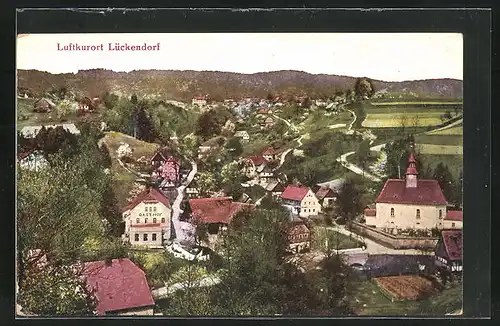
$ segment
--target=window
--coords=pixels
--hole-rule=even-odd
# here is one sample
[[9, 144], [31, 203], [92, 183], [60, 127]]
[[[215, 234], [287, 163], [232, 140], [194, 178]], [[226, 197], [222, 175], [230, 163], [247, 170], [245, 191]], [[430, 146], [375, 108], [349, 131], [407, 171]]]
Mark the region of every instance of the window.
[[145, 218], [144, 221], [144, 223], [148, 223], [148, 218]]
[[156, 212], [157, 211], [157, 207], [155, 205], [153, 208], [153, 212]]
[[455, 226], [455, 223], [452, 223], [452, 228], [456, 227]]
[[134, 239], [137, 243], [139, 240], [139, 234], [135, 234]]
[[390, 212], [391, 216], [391, 217], [395, 217], [395, 213], [394, 208], [391, 208]]
[[138, 218], [136, 218], [136, 222], [137, 224], [140, 223], [140, 219]]
[[155, 218], [153, 218], [153, 223], [156, 223], [157, 221], [157, 219]]
[[148, 212], [148, 208], [149, 207], [145, 206], [145, 212]]
[[153, 233], [152, 236], [152, 241], [156, 241], [157, 239], [157, 237], [156, 233]]
[[440, 208], [439, 213], [439, 217], [441, 220], [442, 216], [442, 211]]
[[416, 225], [420, 225], [420, 222], [417, 222]]
[[148, 241], [148, 234], [143, 234], [143, 241]]
[[313, 212], [315, 212], [315, 209], [313, 209]]
[[420, 209], [417, 209], [416, 212], [416, 218], [419, 219], [420, 219]]
[[161, 223], [165, 223], [165, 218], [161, 218]]

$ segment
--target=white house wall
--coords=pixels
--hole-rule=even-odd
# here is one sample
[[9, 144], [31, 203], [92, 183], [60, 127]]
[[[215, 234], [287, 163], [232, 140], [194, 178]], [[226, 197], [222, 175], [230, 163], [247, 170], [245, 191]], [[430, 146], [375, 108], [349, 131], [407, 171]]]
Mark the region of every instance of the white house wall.
[[313, 216], [318, 215], [321, 211], [322, 207], [314, 193], [310, 190], [308, 192], [301, 202], [301, 211], [299, 215], [299, 216], [304, 217]]
[[[388, 227], [392, 228], [395, 227], [403, 229], [413, 228], [414, 229], [429, 229], [437, 227], [442, 227], [443, 223], [443, 219], [446, 215], [446, 205], [440, 205], [437, 206], [425, 205], [393, 204], [385, 203], [376, 203], [376, 217], [367, 217], [366, 222], [367, 225], [373, 225], [379, 228]], [[417, 209], [420, 209], [420, 219], [415, 218]], [[394, 208], [394, 217], [391, 217], [391, 208]], [[442, 213], [442, 219], [439, 218], [439, 209]]]
[[[171, 209], [159, 202], [155, 203], [141, 203], [131, 210], [124, 213], [125, 227], [125, 234], [129, 235], [128, 239], [132, 245], [160, 246], [162, 243], [162, 230], [164, 233], [164, 237], [168, 239], [170, 236], [170, 229]], [[148, 223], [146, 224], [159, 223], [160, 225], [155, 227], [151, 226], [145, 227], [140, 225]], [[143, 237], [144, 233], [148, 234], [148, 240], [144, 242]], [[156, 232], [156, 241], [152, 241], [152, 234]], [[139, 234], [139, 241], [135, 241], [135, 234]], [[153, 208], [153, 212], [149, 212], [149, 207]], [[148, 212], [145, 211], [147, 206]], [[139, 219], [139, 223], [137, 223], [137, 219]], [[164, 222], [161, 221], [163, 217]], [[136, 225], [140, 227], [133, 227]], [[156, 213], [154, 210], [156, 207]]]

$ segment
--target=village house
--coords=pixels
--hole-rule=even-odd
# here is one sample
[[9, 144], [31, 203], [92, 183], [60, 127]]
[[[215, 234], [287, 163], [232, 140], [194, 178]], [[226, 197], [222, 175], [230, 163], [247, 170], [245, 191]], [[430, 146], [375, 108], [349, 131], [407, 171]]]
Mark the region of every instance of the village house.
[[436, 246], [435, 253], [435, 261], [437, 266], [446, 269], [451, 272], [462, 272], [462, 230], [442, 230], [440, 238]]
[[208, 103], [208, 96], [197, 96], [192, 99], [192, 105], [203, 106], [207, 105]]
[[234, 135], [234, 137], [240, 138], [243, 143], [248, 142], [250, 139], [249, 133], [246, 131], [236, 131]]
[[430, 229], [443, 227], [443, 220], [446, 216], [446, 212], [447, 202], [437, 181], [433, 180], [417, 179], [418, 173], [416, 166], [416, 162], [413, 153], [411, 153], [408, 167], [406, 171], [404, 179], [388, 179], [376, 200], [376, 206], [375, 211], [371, 209], [365, 210], [365, 223], [369, 226], [390, 230], [395, 234], [397, 230], [414, 229]]
[[289, 245], [288, 250], [292, 253], [300, 253], [310, 249], [311, 234], [309, 228], [305, 224], [300, 218], [294, 217], [291, 222], [287, 233], [288, 237]]
[[53, 102], [49, 99], [45, 98], [41, 98], [34, 102], [34, 112], [41, 113], [47, 113], [49, 112], [56, 107], [55, 103]]
[[463, 227], [463, 212], [461, 211], [447, 211], [446, 216], [443, 220], [443, 226], [442, 224], [443, 229], [462, 229]]
[[228, 225], [236, 214], [246, 209], [254, 209], [255, 205], [237, 202], [233, 202], [231, 197], [214, 197], [212, 198], [205, 198], [191, 199], [188, 201], [191, 214], [191, 223], [195, 225], [208, 225], [208, 231], [209, 235], [216, 235]]
[[160, 192], [153, 188], [148, 188], [141, 193], [128, 205], [122, 211], [123, 220], [125, 223], [125, 231], [122, 237], [125, 241], [133, 245], [145, 246], [153, 248], [162, 246], [164, 240], [169, 240], [171, 233], [171, 208], [169, 200]]
[[243, 170], [247, 178], [253, 178], [257, 176], [258, 170], [263, 170], [263, 169], [268, 163], [268, 162], [264, 157], [259, 155], [254, 155], [256, 156], [250, 156], [243, 159]]
[[333, 206], [337, 199], [338, 195], [336, 192], [331, 189], [327, 187], [320, 187], [316, 192], [316, 197], [321, 204], [324, 208], [329, 207], [333, 207]]
[[268, 161], [273, 161], [279, 159], [279, 157], [280, 151], [271, 147], [267, 148], [262, 154], [263, 157]]
[[48, 162], [45, 158], [42, 152], [33, 150], [18, 155], [18, 162], [20, 167], [29, 170], [38, 172], [49, 166]]
[[43, 126], [47, 129], [51, 128], [55, 128], [59, 126], [61, 126], [67, 131], [75, 135], [80, 135], [80, 132], [73, 123], [66, 123], [64, 124], [56, 124], [41, 126], [43, 125], [35, 126], [26, 126], [21, 129], [21, 134], [26, 138], [35, 138], [36, 136], [42, 128]]
[[321, 211], [321, 205], [312, 190], [308, 187], [302, 186], [288, 185], [285, 189], [281, 196], [282, 204], [292, 212], [292, 214], [297, 214], [301, 217], [317, 216]]
[[266, 164], [258, 167], [257, 169], [259, 184], [260, 182], [261, 186], [266, 187], [269, 183], [276, 182], [277, 180], [276, 171], [269, 165], [271, 164]]
[[93, 112], [96, 110], [96, 106], [94, 102], [90, 98], [86, 97], [84, 97], [78, 101], [78, 107], [77, 112], [82, 113], [88, 113]]
[[97, 299], [97, 304], [96, 309], [99, 316], [153, 315], [153, 309], [155, 304], [144, 272], [128, 258], [122, 258], [109, 261], [97, 261], [84, 263], [83, 271], [83, 275], [89, 288], [93, 289]]
[[285, 188], [280, 182], [276, 181], [275, 182], [269, 183], [266, 188], [266, 192], [267, 191], [272, 195], [273, 199], [277, 200], [281, 198], [282, 193], [284, 192]]
[[178, 186], [182, 177], [181, 172], [181, 163], [179, 159], [173, 156], [167, 148], [163, 148], [155, 153], [151, 159], [151, 164], [154, 169], [152, 173], [152, 177], [156, 179], [162, 179], [161, 186], [163, 188], [169, 188]]

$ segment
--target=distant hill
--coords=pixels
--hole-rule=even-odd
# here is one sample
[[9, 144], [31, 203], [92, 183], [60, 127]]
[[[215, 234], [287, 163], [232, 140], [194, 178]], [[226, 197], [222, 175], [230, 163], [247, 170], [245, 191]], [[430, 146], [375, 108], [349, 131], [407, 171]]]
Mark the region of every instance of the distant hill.
[[[202, 71], [154, 70], [141, 70], [127, 73], [101, 69], [79, 71], [78, 73], [52, 74], [35, 70], [18, 70], [18, 87], [27, 90], [36, 96], [41, 96], [51, 89], [63, 86], [82, 95], [91, 97], [98, 96], [107, 91], [129, 96], [134, 93], [141, 97], [152, 97], [174, 99], [184, 101], [190, 100], [193, 96], [207, 94], [217, 100], [231, 97], [235, 98], [244, 97], [265, 97], [270, 93], [281, 97], [307, 95], [313, 98], [318, 98], [324, 96], [332, 96], [335, 91], [342, 91], [353, 88], [356, 77], [319, 74], [313, 74], [297, 71], [281, 71], [246, 74], [224, 72]], [[422, 80], [398, 82], [389, 82], [373, 80], [375, 90], [384, 93], [413, 93], [420, 97], [433, 97], [462, 98], [462, 81], [454, 79]]]

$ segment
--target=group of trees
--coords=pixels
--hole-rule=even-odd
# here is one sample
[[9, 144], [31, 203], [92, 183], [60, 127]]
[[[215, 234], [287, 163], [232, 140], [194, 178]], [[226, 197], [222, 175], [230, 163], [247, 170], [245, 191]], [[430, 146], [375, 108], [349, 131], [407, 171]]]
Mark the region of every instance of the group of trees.
[[[68, 151], [63, 147], [47, 155], [50, 165], [39, 172], [23, 169], [18, 170], [17, 211], [17, 220], [18, 280], [20, 291], [20, 303], [26, 311], [36, 314], [79, 314], [83, 311], [91, 312], [94, 308], [90, 304], [91, 298], [77, 291], [75, 287], [79, 284], [78, 273], [68, 273], [68, 266], [73, 266], [77, 261], [96, 260], [111, 258], [125, 254], [115, 239], [120, 218], [110, 183], [112, 179], [103, 171], [107, 163], [106, 151], [98, 148], [97, 143], [100, 136], [100, 130], [98, 125], [86, 124], [79, 126], [81, 133], [77, 140], [77, 146]], [[39, 264], [43, 259], [47, 257], [47, 265], [40, 270]], [[38, 254], [29, 254], [36, 250]], [[92, 242], [98, 246], [91, 247]]]
[[222, 271], [219, 275], [221, 282], [213, 287], [191, 289], [187, 288], [169, 297], [164, 313], [172, 315], [288, 315], [319, 315], [344, 316], [353, 314], [347, 299], [350, 287], [350, 273], [338, 256], [328, 253], [322, 262], [319, 270], [300, 270], [298, 266], [287, 259], [289, 217], [288, 212], [277, 206], [265, 210], [259, 209], [238, 213], [221, 236], [217, 251], [221, 253], [218, 262]]

